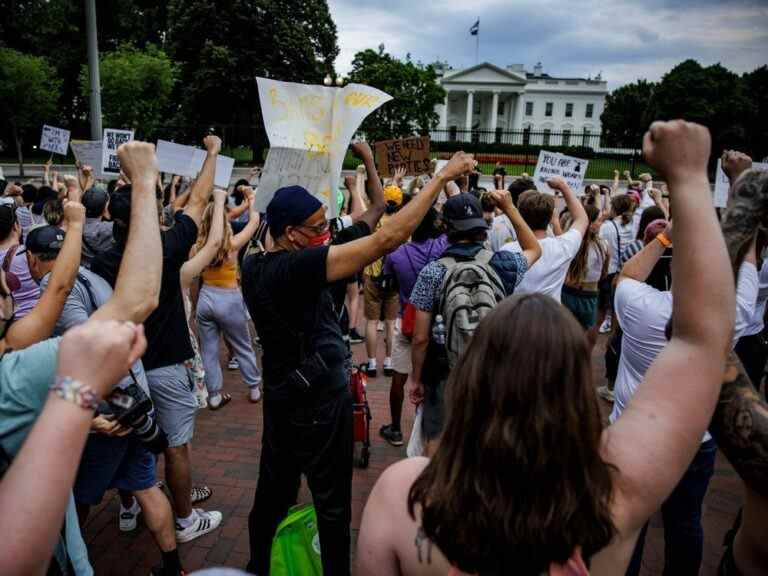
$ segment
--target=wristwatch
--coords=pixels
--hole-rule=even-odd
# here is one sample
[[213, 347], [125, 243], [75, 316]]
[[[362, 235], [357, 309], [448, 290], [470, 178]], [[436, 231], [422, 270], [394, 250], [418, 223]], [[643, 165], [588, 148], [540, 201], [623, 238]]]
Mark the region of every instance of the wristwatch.
[[662, 233], [657, 234], [656, 239], [666, 248], [671, 248], [673, 244], [671, 240], [663, 233], [665, 232], [660, 232]]
[[51, 391], [61, 398], [70, 402], [86, 410], [96, 410], [99, 406], [101, 402], [101, 398], [94, 392], [90, 386], [84, 384], [78, 380], [68, 377], [57, 377], [54, 382], [50, 387]]

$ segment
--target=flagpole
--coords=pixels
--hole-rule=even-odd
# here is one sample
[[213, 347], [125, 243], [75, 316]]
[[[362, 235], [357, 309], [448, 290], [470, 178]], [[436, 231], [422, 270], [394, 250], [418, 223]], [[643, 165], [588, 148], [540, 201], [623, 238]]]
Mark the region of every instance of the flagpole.
[[476, 65], [480, 64], [479, 63], [479, 18], [478, 21], [478, 27], [476, 35]]

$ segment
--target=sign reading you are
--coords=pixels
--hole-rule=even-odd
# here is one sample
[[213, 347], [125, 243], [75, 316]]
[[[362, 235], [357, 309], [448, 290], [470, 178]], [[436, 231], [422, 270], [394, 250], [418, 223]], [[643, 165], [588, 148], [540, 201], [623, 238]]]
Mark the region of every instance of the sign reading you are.
[[430, 165], [430, 137], [415, 137], [405, 139], [381, 141], [375, 144], [375, 148], [377, 163], [377, 168], [380, 175], [386, 177], [392, 176], [397, 168], [404, 168], [407, 175], [416, 175], [428, 173]]

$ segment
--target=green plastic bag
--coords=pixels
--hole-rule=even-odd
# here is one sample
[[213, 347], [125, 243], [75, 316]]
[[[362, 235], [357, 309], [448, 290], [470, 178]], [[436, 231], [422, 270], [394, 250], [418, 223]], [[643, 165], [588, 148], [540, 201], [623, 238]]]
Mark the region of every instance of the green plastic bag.
[[270, 576], [322, 576], [321, 553], [316, 514], [314, 506], [310, 504], [293, 507], [278, 527], [271, 547]]

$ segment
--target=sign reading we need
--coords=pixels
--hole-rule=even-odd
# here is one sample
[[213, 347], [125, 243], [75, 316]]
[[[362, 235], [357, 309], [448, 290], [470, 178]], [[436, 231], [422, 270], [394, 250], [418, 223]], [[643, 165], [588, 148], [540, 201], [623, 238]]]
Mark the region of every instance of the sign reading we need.
[[415, 137], [403, 139], [382, 141], [375, 144], [375, 149], [378, 173], [382, 176], [387, 177], [392, 176], [397, 169], [405, 167], [406, 175], [412, 176], [427, 173], [430, 167], [430, 137]]
[[563, 178], [576, 195], [580, 195], [583, 193], [582, 186], [589, 162], [586, 160], [541, 150], [533, 177], [537, 190], [543, 193], [553, 194], [552, 189], [545, 183], [548, 179], [559, 176]]

